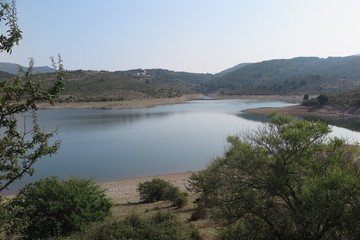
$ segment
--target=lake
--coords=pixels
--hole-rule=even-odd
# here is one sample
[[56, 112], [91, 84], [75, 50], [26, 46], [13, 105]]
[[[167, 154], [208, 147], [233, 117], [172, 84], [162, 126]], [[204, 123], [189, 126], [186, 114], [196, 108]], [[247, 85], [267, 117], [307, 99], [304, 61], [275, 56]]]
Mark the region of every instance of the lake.
[[[31, 178], [25, 177], [21, 184], [13, 185], [7, 193], [15, 193], [25, 182], [34, 181], [46, 176], [58, 176], [63, 179], [72, 176], [88, 177], [98, 181], [104, 181], [179, 172], [199, 170], [205, 168], [212, 159], [222, 155], [227, 146], [226, 141], [227, 136], [256, 130], [266, 121], [266, 117], [262, 115], [241, 113], [244, 109], [264, 107], [279, 107], [293, 105], [288, 103], [277, 101], [249, 100], [235, 99], [231, 100], [195, 100], [186, 102], [182, 104], [166, 105], [143, 109], [119, 110], [39, 110], [38, 115], [40, 125], [49, 131], [57, 128], [58, 134], [53, 139], [61, 139], [61, 147], [55, 156], [42, 158], [35, 164], [36, 174]], [[360, 141], [360, 133], [343, 128], [333, 127], [334, 134], [355, 141]]]

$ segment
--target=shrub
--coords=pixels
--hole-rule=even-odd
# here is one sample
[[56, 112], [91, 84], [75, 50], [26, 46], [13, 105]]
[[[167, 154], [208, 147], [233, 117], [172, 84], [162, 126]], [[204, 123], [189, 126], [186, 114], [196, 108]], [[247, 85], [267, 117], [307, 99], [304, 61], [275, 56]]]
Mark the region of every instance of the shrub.
[[148, 203], [164, 200], [163, 198], [165, 189], [171, 186], [171, 184], [170, 183], [166, 181], [161, 179], [156, 178], [151, 181], [147, 181], [139, 184], [137, 190], [139, 193], [141, 201]]
[[322, 94], [318, 96], [317, 99], [320, 105], [321, 104], [322, 105], [328, 102], [328, 96], [327, 96], [323, 94]]
[[195, 221], [206, 218], [208, 214], [204, 203], [200, 202], [198, 202], [195, 209], [194, 210], [191, 215], [189, 219], [189, 221]]
[[163, 200], [170, 201], [173, 205], [180, 208], [186, 205], [187, 203], [187, 197], [188, 195], [189, 194], [180, 192], [179, 188], [174, 186], [170, 186], [165, 189], [164, 190]]
[[169, 212], [159, 212], [151, 217], [143, 217], [137, 214], [131, 214], [122, 220], [113, 220], [110, 222], [106, 222], [101, 225], [95, 225], [82, 234], [76, 236], [76, 239], [97, 240], [114, 240], [121, 239], [144, 240], [196, 240], [201, 239], [199, 232], [192, 225], [188, 225], [181, 221], [174, 215]]
[[272, 115], [269, 123], [257, 132], [246, 136], [234, 136], [228, 138], [230, 146], [222, 158], [215, 160], [209, 168], [195, 174], [191, 179], [192, 189], [201, 193], [200, 199], [206, 207], [211, 207], [211, 214], [227, 226], [220, 236], [221, 239], [359, 239], [360, 233], [360, 191], [359, 148], [348, 144], [343, 139], [327, 137], [332, 129], [324, 123], [301, 120], [280, 115]]
[[166, 201], [170, 201], [173, 205], [180, 208], [187, 204], [187, 193], [181, 193], [178, 187], [173, 186], [173, 185], [166, 181], [161, 179], [156, 178], [151, 181], [144, 182], [139, 184], [137, 189], [140, 195], [140, 199], [144, 202], [148, 203], [162, 200]]
[[79, 178], [72, 178], [66, 181], [61, 181], [55, 177], [50, 178], [44, 178], [37, 182], [26, 185], [14, 199], [9, 202], [8, 207], [9, 211], [12, 212], [12, 226], [8, 229], [8, 233], [22, 235], [24, 239], [39, 239], [48, 238], [54, 236], [66, 236], [72, 232], [84, 229], [91, 222], [103, 220], [110, 212], [111, 205], [110, 201], [106, 198], [103, 190], [91, 180]]
[[319, 103], [317, 99], [316, 98], [312, 98], [308, 100], [304, 100], [302, 103], [302, 105], [307, 106], [314, 106], [318, 104]]

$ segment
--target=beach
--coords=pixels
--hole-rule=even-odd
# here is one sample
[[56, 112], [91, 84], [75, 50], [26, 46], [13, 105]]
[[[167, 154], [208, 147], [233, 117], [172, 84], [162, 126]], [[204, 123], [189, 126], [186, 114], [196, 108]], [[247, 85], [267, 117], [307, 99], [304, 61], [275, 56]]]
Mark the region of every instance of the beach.
[[121, 204], [136, 203], [140, 202], [140, 199], [137, 190], [136, 190], [139, 183], [142, 183], [146, 181], [150, 181], [155, 178], [162, 179], [169, 182], [180, 189], [183, 193], [187, 191], [186, 187], [188, 184], [188, 178], [195, 172], [180, 172], [182, 173], [164, 174], [165, 175], [150, 176], [111, 181], [105, 182], [100, 182], [98, 183], [105, 191], [106, 196], [110, 198], [114, 204]]

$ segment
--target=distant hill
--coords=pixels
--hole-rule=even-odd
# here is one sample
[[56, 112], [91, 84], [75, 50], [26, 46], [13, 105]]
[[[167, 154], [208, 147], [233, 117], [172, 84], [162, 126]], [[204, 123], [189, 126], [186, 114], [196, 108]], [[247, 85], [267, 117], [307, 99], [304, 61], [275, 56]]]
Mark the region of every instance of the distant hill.
[[[0, 62], [0, 71], [6, 72], [17, 75], [19, 68], [19, 67], [23, 69], [25, 72], [27, 69], [27, 67], [22, 66], [18, 64], [10, 63]], [[34, 67], [34, 73], [46, 73], [53, 72], [53, 69], [47, 66], [41, 66], [39, 67]]]
[[244, 67], [253, 63], [241, 63], [235, 66], [222, 71], [216, 74], [218, 76], [222, 76], [228, 73], [232, 72], [236, 70]]
[[221, 76], [217, 76], [207, 83], [207, 91], [211, 92], [216, 91], [231, 94], [300, 94], [307, 93], [311, 94], [328, 93], [337, 93], [346, 91], [360, 87], [360, 56], [351, 56], [347, 57], [330, 57], [325, 59], [314, 57], [301, 57], [290, 59], [282, 59], [265, 61], [244, 66]]

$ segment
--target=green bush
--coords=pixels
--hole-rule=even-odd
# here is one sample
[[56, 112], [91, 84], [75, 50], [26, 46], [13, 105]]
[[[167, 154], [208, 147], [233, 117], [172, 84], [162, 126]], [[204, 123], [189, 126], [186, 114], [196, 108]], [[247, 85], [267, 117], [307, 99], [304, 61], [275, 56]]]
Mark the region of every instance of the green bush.
[[173, 186], [173, 185], [166, 181], [161, 179], [156, 178], [151, 181], [144, 182], [139, 184], [137, 189], [139, 193], [141, 201], [149, 203], [159, 201], [169, 201], [175, 206], [180, 208], [187, 204], [187, 193], [181, 193], [178, 187]]
[[323, 105], [327, 103], [329, 99], [327, 98], [329, 97], [323, 94], [322, 94], [318, 96], [317, 99], [319, 103], [319, 104]]
[[199, 232], [192, 225], [188, 225], [181, 221], [174, 215], [169, 212], [159, 212], [151, 217], [143, 217], [137, 214], [131, 214], [122, 220], [114, 220], [106, 222], [101, 225], [96, 225], [81, 234], [76, 235], [74, 239], [93, 240], [118, 240], [120, 239], [145, 240], [196, 240], [201, 239]]
[[169, 201], [175, 206], [180, 208], [186, 205], [187, 203], [187, 197], [188, 195], [189, 194], [180, 192], [179, 188], [174, 186], [171, 186], [164, 189], [163, 200]]
[[138, 186], [137, 190], [139, 193], [141, 201], [148, 203], [164, 200], [163, 198], [165, 189], [171, 186], [171, 184], [170, 183], [166, 181], [161, 179], [156, 178], [149, 181], [147, 181], [143, 183], [139, 183]]
[[111, 205], [110, 201], [106, 198], [103, 190], [91, 180], [79, 178], [72, 178], [66, 181], [61, 181], [55, 177], [50, 178], [44, 178], [37, 182], [26, 185], [14, 199], [9, 202], [7, 208], [12, 214], [10, 227], [7, 232], [11, 235], [20, 235], [24, 239], [41, 239], [56, 236], [65, 236], [75, 231], [83, 230], [90, 222], [103, 220], [110, 212]]
[[302, 105], [307, 106], [313, 106], [318, 105], [319, 102], [318, 101], [316, 98], [312, 98], [308, 100], [304, 100], [302, 103]]

